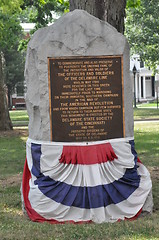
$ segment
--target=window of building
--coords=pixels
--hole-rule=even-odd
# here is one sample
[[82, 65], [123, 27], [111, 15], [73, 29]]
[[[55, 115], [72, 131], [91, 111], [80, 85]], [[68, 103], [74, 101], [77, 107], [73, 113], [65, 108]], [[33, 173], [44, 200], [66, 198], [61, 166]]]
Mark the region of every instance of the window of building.
[[141, 96], [143, 99], [143, 76], [141, 76]]
[[144, 62], [142, 61], [140, 61], [140, 68], [144, 68]]
[[145, 80], [151, 80], [151, 76], [147, 76], [146, 75]]

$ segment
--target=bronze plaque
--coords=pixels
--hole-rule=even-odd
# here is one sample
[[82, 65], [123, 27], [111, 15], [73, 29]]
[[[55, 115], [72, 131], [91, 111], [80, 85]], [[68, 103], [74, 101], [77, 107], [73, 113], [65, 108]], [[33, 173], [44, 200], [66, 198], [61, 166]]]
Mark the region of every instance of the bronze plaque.
[[94, 57], [68, 57], [48, 58], [49, 78], [50, 115], [51, 125], [51, 131], [52, 141], [63, 142], [70, 142], [95, 141], [118, 138], [124, 137], [124, 117], [123, 94], [123, 71], [122, 56], [96, 56]]

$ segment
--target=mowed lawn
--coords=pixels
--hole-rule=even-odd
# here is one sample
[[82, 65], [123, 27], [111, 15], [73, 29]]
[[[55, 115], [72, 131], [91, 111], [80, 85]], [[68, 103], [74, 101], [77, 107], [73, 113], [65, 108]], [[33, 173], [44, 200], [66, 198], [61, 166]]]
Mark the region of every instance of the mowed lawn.
[[159, 120], [159, 109], [155, 108], [138, 108], [134, 109], [134, 120], [155, 120], [155, 119]]
[[28, 126], [29, 118], [27, 112], [27, 110], [15, 110], [8, 112], [10, 113], [10, 117], [12, 121], [13, 126]]
[[0, 240], [10, 239], [11, 240], [20, 240], [24, 239], [29, 240], [42, 240], [40, 239], [49, 240], [68, 240], [77, 239], [81, 240], [90, 239], [88, 240], [97, 239], [113, 239], [125, 240], [132, 239], [137, 240], [150, 239], [154, 240], [159, 239], [159, 122], [135, 122], [135, 140], [137, 153], [140, 159], [149, 169], [152, 177], [153, 187], [154, 207], [154, 211], [152, 215], [141, 217], [134, 221], [123, 221], [112, 224], [108, 223], [100, 224], [87, 224], [75, 225], [71, 224], [53, 225], [46, 223], [35, 223], [30, 221], [23, 215], [21, 207], [21, 199], [20, 190], [23, 167], [25, 159], [25, 143], [27, 139], [28, 133], [27, 129], [15, 129], [11, 132], [0, 132], [0, 209]]

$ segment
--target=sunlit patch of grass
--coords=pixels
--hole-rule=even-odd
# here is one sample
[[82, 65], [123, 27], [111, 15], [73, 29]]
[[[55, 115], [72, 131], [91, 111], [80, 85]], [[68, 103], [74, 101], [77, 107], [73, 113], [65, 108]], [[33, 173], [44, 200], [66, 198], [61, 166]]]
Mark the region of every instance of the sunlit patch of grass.
[[151, 109], [137, 108], [135, 109], [134, 110], [134, 120], [138, 120], [153, 119], [159, 119], [159, 109], [155, 109], [155, 108], [153, 109], [149, 108]]
[[147, 165], [148, 166], [159, 166], [159, 126], [159, 122], [137, 122], [139, 123], [135, 123], [135, 128], [134, 126], [135, 134], [135, 139], [136, 149], [138, 153], [139, 157], [143, 163]]
[[28, 121], [29, 119], [28, 115], [26, 110], [13, 110], [15, 111], [11, 111], [9, 112], [11, 120], [14, 121], [21, 121], [19, 120], [24, 121]]
[[19, 138], [24, 142], [26, 142], [28, 137], [26, 135], [25, 137], [23, 136]]
[[26, 110], [16, 110], [8, 112], [10, 113], [10, 116], [13, 126], [27, 126], [29, 122], [29, 118]]
[[4, 213], [8, 213], [16, 215], [22, 216], [23, 214], [22, 210], [21, 210], [14, 208], [10, 208], [6, 206], [3, 206], [3, 211]]
[[137, 107], [142, 108], [157, 108], [157, 101], [155, 100], [156, 101], [145, 103], [137, 103]]

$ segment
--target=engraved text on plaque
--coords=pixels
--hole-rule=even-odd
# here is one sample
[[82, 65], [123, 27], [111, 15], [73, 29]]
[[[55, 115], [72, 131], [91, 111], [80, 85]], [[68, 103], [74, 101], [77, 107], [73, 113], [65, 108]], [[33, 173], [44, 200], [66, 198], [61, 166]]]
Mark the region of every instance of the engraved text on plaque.
[[48, 58], [49, 70], [49, 81], [50, 103], [51, 133], [52, 137], [52, 141], [65, 142], [96, 141], [124, 137], [124, 117], [123, 94], [122, 56], [96, 56], [94, 57], [70, 57]]

